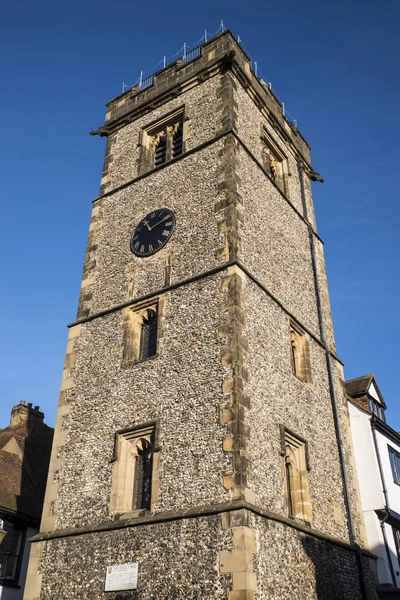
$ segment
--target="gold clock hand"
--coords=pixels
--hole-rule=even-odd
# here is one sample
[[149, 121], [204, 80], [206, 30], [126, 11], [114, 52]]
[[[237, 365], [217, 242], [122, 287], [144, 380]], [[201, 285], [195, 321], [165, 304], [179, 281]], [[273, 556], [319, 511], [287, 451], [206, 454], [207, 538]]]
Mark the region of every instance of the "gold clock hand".
[[147, 227], [150, 232], [152, 228], [151, 228], [146, 220], [143, 221], [144, 223]]
[[152, 230], [164, 221], [170, 217], [170, 215], [167, 215], [156, 224], [154, 225], [150, 228], [149, 227], [150, 232]]

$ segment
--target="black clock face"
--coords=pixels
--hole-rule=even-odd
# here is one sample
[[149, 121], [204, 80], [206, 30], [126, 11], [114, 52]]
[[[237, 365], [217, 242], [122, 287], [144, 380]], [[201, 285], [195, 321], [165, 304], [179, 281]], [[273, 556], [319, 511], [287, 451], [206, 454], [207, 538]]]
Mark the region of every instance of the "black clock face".
[[150, 256], [160, 250], [168, 241], [172, 235], [175, 227], [175, 215], [170, 209], [162, 208], [149, 213], [136, 227], [131, 239], [131, 251], [136, 255], [140, 257]]

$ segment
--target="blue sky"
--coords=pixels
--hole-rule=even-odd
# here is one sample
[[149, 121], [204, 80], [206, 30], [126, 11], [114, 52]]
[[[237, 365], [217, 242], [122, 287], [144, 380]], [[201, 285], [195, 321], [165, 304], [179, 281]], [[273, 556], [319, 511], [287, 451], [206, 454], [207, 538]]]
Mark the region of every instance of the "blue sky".
[[2, 267], [0, 359], [1, 428], [8, 424], [10, 408], [22, 398], [41, 406], [50, 425], [54, 425], [67, 333], [66, 324], [75, 319], [92, 199], [98, 195], [105, 141], [88, 133], [103, 123], [106, 102], [121, 92], [123, 82], [132, 85], [143, 70], [146, 77], [165, 55], [171, 60], [185, 42], [192, 46], [206, 31], [215, 32], [221, 21], [243, 40], [244, 46], [288, 109], [311, 146], [314, 166], [327, 181], [313, 186], [319, 232], [324, 240], [338, 353], [344, 364], [347, 379], [373, 371], [389, 408], [387, 413], [390, 425], [400, 430], [400, 409], [397, 390], [399, 303], [399, 180], [398, 175], [400, 128], [399, 40], [400, 6], [398, 0], [340, 0], [329, 3], [313, 0], [287, 0], [283, 3], [206, 0], [197, 3], [154, 1], [150, 3], [96, 0], [64, 3], [23, 1], [3, 4], [0, 27], [2, 143], [0, 148], [2, 172], [2, 218], [0, 224]]

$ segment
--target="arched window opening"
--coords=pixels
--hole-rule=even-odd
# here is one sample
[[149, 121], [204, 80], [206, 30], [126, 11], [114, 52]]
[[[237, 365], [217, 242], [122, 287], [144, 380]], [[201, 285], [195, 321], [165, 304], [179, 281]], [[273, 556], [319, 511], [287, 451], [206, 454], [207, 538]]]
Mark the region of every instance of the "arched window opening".
[[140, 428], [133, 428], [116, 433], [113, 461], [113, 474], [110, 507], [111, 511], [116, 514], [129, 514], [134, 517], [139, 515], [142, 510], [152, 510], [158, 498], [158, 482], [159, 449], [157, 441], [156, 426], [151, 424]]
[[293, 332], [291, 332], [291, 355], [293, 371], [296, 376], [298, 376], [299, 369], [297, 353], [298, 355], [298, 352], [296, 346], [296, 341], [293, 335]]
[[123, 341], [122, 364], [124, 368], [147, 358], [157, 356], [158, 350], [158, 339], [159, 333], [158, 329], [159, 309], [159, 302], [156, 298], [151, 303], [146, 305], [130, 306], [123, 310]]
[[286, 455], [285, 460], [286, 481], [287, 493], [288, 515], [293, 517], [294, 512], [293, 499], [292, 494], [293, 496], [292, 481], [292, 465], [290, 461]]
[[309, 351], [309, 343], [306, 335], [297, 324], [290, 322], [290, 345], [291, 359], [293, 374], [299, 379], [306, 383], [312, 383], [311, 370]]
[[186, 127], [185, 124], [186, 119], [184, 107], [181, 108], [167, 115], [156, 122], [141, 130], [139, 137], [140, 151], [138, 165], [138, 173], [143, 174], [151, 169], [159, 167], [165, 164], [183, 154], [185, 150]]
[[289, 191], [288, 186], [288, 162], [286, 156], [265, 129], [263, 131], [263, 138], [262, 158], [263, 166], [267, 174], [282, 192], [287, 196]]
[[157, 317], [157, 313], [154, 311], [148, 311], [148, 315], [143, 317], [141, 331], [140, 358], [143, 359], [153, 356], [157, 355], [157, 330], [158, 326]]
[[150, 510], [151, 502], [152, 473], [153, 455], [153, 448], [149, 441], [140, 439], [141, 448], [138, 449], [135, 465], [135, 476], [134, 509], [145, 509]]
[[291, 518], [310, 524], [312, 520], [312, 511], [309, 494], [308, 473], [310, 466], [309, 466], [307, 442], [281, 425], [281, 453], [284, 459], [285, 493], [285, 500], [287, 515]]

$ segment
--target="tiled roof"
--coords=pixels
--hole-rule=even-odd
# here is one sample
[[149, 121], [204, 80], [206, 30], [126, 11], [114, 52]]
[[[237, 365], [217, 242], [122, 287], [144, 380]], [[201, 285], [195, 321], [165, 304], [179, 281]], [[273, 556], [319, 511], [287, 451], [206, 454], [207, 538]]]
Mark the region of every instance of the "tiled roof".
[[348, 380], [345, 383], [346, 391], [348, 395], [352, 397], [367, 393], [367, 391], [373, 378], [374, 378], [373, 374], [369, 374], [354, 379]]
[[345, 388], [348, 396], [355, 398], [359, 397], [367, 393], [371, 383], [373, 383], [377, 393], [380, 401], [384, 408], [386, 408], [386, 404], [381, 393], [376, 381], [374, 374], [369, 374], [356, 378], [352, 379], [345, 382]]
[[26, 419], [0, 430], [0, 508], [25, 514], [40, 520], [45, 489], [53, 435], [53, 429], [44, 424], [42, 419], [29, 413]]

